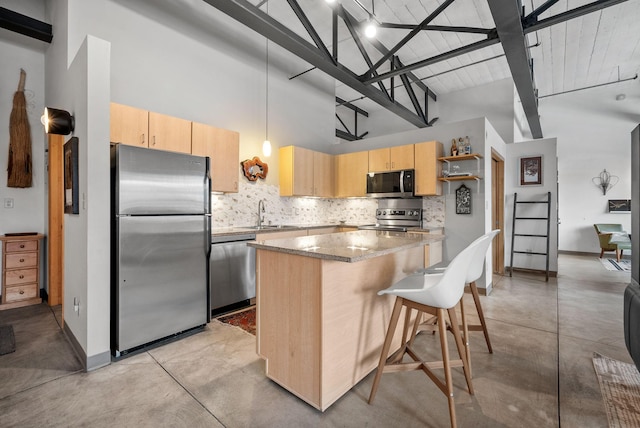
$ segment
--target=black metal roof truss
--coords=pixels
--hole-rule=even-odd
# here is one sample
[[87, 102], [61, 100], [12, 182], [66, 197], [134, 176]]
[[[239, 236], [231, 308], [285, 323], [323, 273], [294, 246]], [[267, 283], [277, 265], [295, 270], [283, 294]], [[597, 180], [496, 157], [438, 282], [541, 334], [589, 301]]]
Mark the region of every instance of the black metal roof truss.
[[354, 141], [362, 139], [367, 135], [368, 135], [368, 131], [358, 135], [358, 114], [368, 117], [369, 116], [368, 112], [356, 106], [349, 102], [344, 100], [339, 97], [336, 97], [336, 107], [343, 106], [353, 111], [354, 111], [354, 132], [350, 131], [347, 126], [336, 112], [336, 117], [340, 123], [345, 129], [345, 131], [336, 128], [336, 136], [340, 138], [344, 139], [348, 141]]
[[22, 14], [18, 13], [3, 7], [0, 7], [0, 27], [29, 37], [49, 43], [51, 43], [53, 37], [51, 25]]
[[[623, 2], [628, 0], [597, 0], [592, 3], [540, 20], [539, 17], [559, 0], [548, 0], [526, 16], [521, 11], [518, 2], [511, 0], [488, 0], [496, 28], [430, 25], [433, 20], [456, 0], [445, 0], [419, 24], [379, 23], [382, 28], [409, 30], [408, 34], [395, 46], [388, 48], [377, 39], [367, 39], [367, 43], [383, 54], [376, 64], [372, 61], [358, 28], [358, 21], [340, 4], [333, 8], [331, 41], [332, 47], [331, 53], [296, 0], [286, 0], [311, 38], [312, 44], [259, 9], [266, 1], [253, 5], [247, 0], [202, 0], [272, 41], [375, 102], [418, 127], [431, 126], [437, 119], [428, 120], [428, 97], [435, 101], [437, 97], [413, 71], [431, 65], [499, 43], [503, 45], [509, 66], [534, 138], [543, 137], [537, 110], [537, 94], [534, 82], [532, 66], [524, 35], [552, 25]], [[485, 35], [484, 39], [405, 65], [396, 54], [400, 49], [421, 31], [433, 31], [471, 33]], [[357, 74], [339, 62], [338, 41], [338, 16], [342, 19], [368, 67], [364, 74]], [[416, 113], [396, 101], [394, 76], [399, 76]], [[420, 107], [415, 89], [425, 92], [424, 110]], [[389, 60], [390, 70], [382, 73], [378, 69]], [[357, 133], [347, 132], [345, 136], [358, 138]], [[388, 89], [382, 82], [388, 79], [390, 83]]]

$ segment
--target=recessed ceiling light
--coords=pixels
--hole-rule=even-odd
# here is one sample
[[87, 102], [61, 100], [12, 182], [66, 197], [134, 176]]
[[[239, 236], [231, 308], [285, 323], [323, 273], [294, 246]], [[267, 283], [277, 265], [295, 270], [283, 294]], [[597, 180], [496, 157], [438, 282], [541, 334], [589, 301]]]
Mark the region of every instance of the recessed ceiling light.
[[626, 95], [624, 94], [618, 94], [615, 99], [618, 101], [622, 101], [622, 100], [626, 99]]

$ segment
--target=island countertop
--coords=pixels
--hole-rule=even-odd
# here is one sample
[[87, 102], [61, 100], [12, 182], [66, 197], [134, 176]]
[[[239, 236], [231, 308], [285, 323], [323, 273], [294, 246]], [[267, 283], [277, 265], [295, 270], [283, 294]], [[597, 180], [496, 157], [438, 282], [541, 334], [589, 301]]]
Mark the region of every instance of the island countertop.
[[352, 263], [412, 248], [419, 247], [444, 240], [446, 236], [439, 234], [364, 230], [356, 231], [282, 239], [250, 242], [246, 245], [260, 249], [329, 260], [339, 261]]

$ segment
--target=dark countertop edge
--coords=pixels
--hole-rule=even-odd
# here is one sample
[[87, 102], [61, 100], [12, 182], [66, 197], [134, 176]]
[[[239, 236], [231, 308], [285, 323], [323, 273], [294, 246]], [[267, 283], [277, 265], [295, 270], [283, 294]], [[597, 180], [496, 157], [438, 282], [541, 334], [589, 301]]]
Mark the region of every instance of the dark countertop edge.
[[[430, 243], [444, 240], [445, 236], [441, 234], [434, 234], [419, 232], [423, 237], [423, 239], [397, 246], [392, 248], [382, 249], [374, 252], [351, 257], [315, 252], [289, 248], [281, 247], [271, 244], [265, 244], [266, 241], [250, 241], [247, 245], [258, 249], [283, 253], [292, 255], [296, 255], [333, 261], [338, 261], [352, 263], [385, 255], [409, 249], [426, 245]], [[299, 238], [286, 238], [280, 241], [297, 239]], [[429, 238], [425, 237], [429, 234]]]

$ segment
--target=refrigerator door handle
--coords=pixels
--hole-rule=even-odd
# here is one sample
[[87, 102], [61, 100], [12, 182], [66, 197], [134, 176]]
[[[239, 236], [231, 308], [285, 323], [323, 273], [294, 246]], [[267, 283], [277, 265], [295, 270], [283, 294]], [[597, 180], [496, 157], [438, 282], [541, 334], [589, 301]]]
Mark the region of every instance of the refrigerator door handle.
[[211, 243], [212, 227], [211, 222], [212, 224], [212, 216], [211, 214], [207, 214], [203, 217], [205, 217], [205, 228], [206, 232], [205, 245], [205, 253], [207, 254], [207, 258], [208, 258], [211, 251]]

